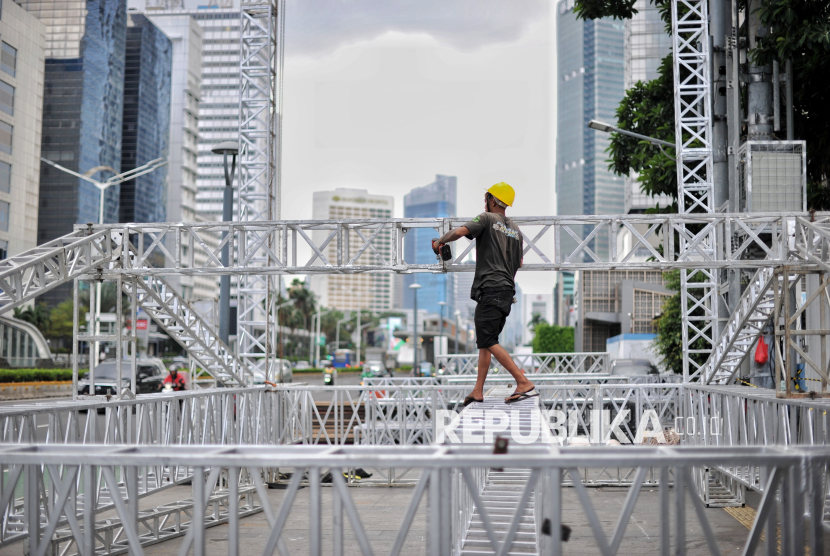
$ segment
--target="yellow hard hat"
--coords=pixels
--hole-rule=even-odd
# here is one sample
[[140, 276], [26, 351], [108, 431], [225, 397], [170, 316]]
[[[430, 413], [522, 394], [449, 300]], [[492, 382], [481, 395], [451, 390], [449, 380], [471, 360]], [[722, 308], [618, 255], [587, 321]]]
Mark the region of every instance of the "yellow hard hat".
[[500, 182], [490, 187], [487, 191], [489, 193], [495, 198], [509, 206], [512, 206], [515, 198], [515, 191], [510, 185], [504, 182]]

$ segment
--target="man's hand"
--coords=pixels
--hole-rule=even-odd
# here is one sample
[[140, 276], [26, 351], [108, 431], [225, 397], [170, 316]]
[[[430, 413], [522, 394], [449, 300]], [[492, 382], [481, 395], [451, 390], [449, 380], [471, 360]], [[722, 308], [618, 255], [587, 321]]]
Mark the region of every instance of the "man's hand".
[[440, 255], [439, 254], [440, 249], [443, 244], [438, 241], [440, 240], [436, 239], [431, 240], [431, 245], [433, 250], [436, 255]]

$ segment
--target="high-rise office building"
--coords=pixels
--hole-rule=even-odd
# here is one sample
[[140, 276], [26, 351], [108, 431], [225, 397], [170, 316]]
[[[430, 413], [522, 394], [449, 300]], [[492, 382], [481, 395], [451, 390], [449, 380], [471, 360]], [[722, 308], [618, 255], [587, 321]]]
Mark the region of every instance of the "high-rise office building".
[[[222, 156], [212, 153], [212, 148], [222, 142], [239, 140], [239, 42], [239, 8], [231, 6], [232, 2], [208, 2], [196, 9], [183, 9], [182, 5], [161, 0], [129, 0], [131, 8], [143, 13], [163, 29], [174, 40], [174, 59], [180, 51], [181, 71], [175, 70], [173, 80], [182, 79], [187, 69], [187, 92], [177, 100], [178, 87], [174, 85], [172, 128], [184, 130], [180, 144], [171, 135], [171, 177], [168, 204], [168, 220], [195, 221], [213, 221], [222, 220], [225, 181]], [[207, 299], [217, 296], [218, 289], [215, 281], [205, 277], [182, 278], [174, 280], [184, 296], [196, 299]], [[176, 156], [181, 152], [181, 189], [174, 188]], [[192, 22], [198, 26], [198, 32], [183, 29]], [[236, 278], [231, 276], [232, 297], [236, 288]], [[236, 190], [234, 186], [234, 215], [237, 211]], [[176, 123], [177, 112], [181, 115], [181, 124]], [[208, 238], [212, 242], [218, 242], [218, 238]], [[181, 218], [173, 216], [180, 210]]]
[[[198, 127], [201, 92], [202, 52], [202, 28], [190, 14], [158, 12], [154, 11], [146, 16], [171, 39], [173, 48], [168, 177], [166, 213], [168, 222], [201, 222], [206, 219], [197, 211], [196, 199], [198, 168], [199, 131]], [[168, 276], [167, 280], [186, 300], [214, 300], [218, 295], [218, 281], [216, 276], [196, 275]], [[195, 266], [204, 266], [208, 256], [202, 249], [193, 253]], [[218, 245], [219, 237], [205, 234], [204, 239], [212, 249]], [[186, 256], [187, 246], [182, 246]]]
[[647, 82], [657, 78], [661, 61], [670, 53], [671, 45], [671, 37], [666, 31], [658, 9], [651, 0], [637, 0], [634, 7], [638, 11], [632, 18], [624, 21], [624, 89], [631, 89], [638, 81]]
[[510, 313], [507, 318], [502, 332], [499, 337], [499, 341], [500, 345], [509, 351], [513, 351], [517, 346], [524, 345], [524, 336], [523, 313], [524, 297], [521, 287], [516, 283], [515, 303], [512, 305]]
[[[169, 154], [172, 55], [172, 44], [169, 38], [147, 18], [139, 14], [129, 14], [126, 44], [121, 164], [126, 169], [136, 168], [159, 158], [167, 159]], [[120, 222], [166, 222], [167, 184], [168, 167], [162, 167], [121, 184], [120, 199]]]
[[[455, 311], [459, 311], [461, 319], [473, 320], [476, 303], [471, 297], [472, 286], [474, 279], [474, 272], [459, 272], [454, 274], [454, 310], [450, 314], [454, 315]], [[463, 264], [475, 265], [475, 262], [471, 253], [463, 262]]]
[[[663, 58], [670, 54], [671, 44], [671, 37], [666, 31], [658, 10], [651, 0], [637, 0], [635, 7], [637, 13], [630, 19], [624, 21], [624, 87], [627, 91], [639, 81], [648, 82], [658, 77], [658, 69]], [[636, 172], [625, 178], [625, 192], [624, 213], [640, 213], [659, 204], [663, 207], [670, 205], [672, 201], [668, 196], [650, 197], [641, 192]]]
[[529, 326], [535, 314], [541, 317], [547, 324], [552, 324], [554, 316], [554, 302], [552, 294], [524, 294], [522, 301], [522, 344], [530, 344], [534, 336], [533, 332]]
[[[81, 173], [99, 166], [106, 166], [120, 171], [126, 27], [126, 0], [70, 0], [58, 3], [50, 0], [19, 0], [19, 4], [46, 25], [45, 76], [42, 133], [42, 156]], [[38, 244], [70, 232], [76, 223], [98, 221], [100, 193], [94, 185], [42, 163], [41, 171]], [[114, 186], [106, 190], [104, 217], [105, 222], [118, 222], [120, 187]]]
[[[41, 156], [82, 174], [95, 167], [108, 167], [116, 171], [121, 171], [121, 143], [124, 87], [125, 46], [127, 19], [126, 0], [69, 0], [58, 2], [47, 0], [19, 0], [19, 4], [45, 25], [45, 65]], [[96, 186], [42, 163], [41, 167], [38, 224], [38, 245], [70, 232], [76, 223], [98, 222], [100, 193]], [[116, 222], [119, 218], [120, 186], [116, 185], [105, 190], [104, 222]], [[71, 286], [65, 285], [44, 294], [41, 299], [51, 305], [68, 298]], [[101, 179], [108, 176], [99, 172], [93, 177]]]
[[37, 233], [43, 98], [45, 27], [38, 19], [16, 4], [8, 2], [0, 6], [0, 260], [37, 246]]
[[[609, 135], [588, 129], [587, 124], [592, 119], [614, 123], [617, 107], [624, 94], [624, 24], [620, 21], [605, 19], [582, 21], [573, 14], [573, 0], [560, 0], [558, 4], [557, 27], [558, 82], [557, 89], [558, 130], [556, 179], [558, 215], [622, 214], [624, 199], [624, 179], [610, 172], [607, 167]], [[590, 247], [601, 257], [606, 257], [610, 250], [608, 234], [602, 234], [591, 241]], [[574, 248], [578, 243], [572, 238], [562, 236], [562, 251]]]
[[[457, 181], [455, 176], [436, 175], [435, 181], [425, 186], [413, 189], [404, 198], [404, 218], [455, 217], [456, 213]], [[439, 302], [446, 302], [444, 309], [445, 316], [453, 314], [455, 309], [454, 283], [454, 273], [444, 274], [408, 274], [403, 276], [403, 296], [404, 308], [412, 309], [414, 300], [413, 294], [409, 286], [417, 281], [421, 286], [418, 293], [418, 308], [434, 314], [441, 314]], [[418, 264], [430, 264], [436, 262], [436, 256], [431, 247], [431, 239], [436, 237], [436, 232], [431, 229], [414, 228], [404, 237], [404, 257], [407, 262]]]
[[[222, 220], [222, 210], [225, 182], [222, 156], [211, 153], [213, 146], [225, 141], [237, 141], [239, 137], [239, 111], [240, 93], [239, 58], [240, 38], [239, 25], [240, 15], [239, 10], [201, 9], [192, 14], [202, 28], [202, 62], [201, 101], [199, 107], [199, 133], [197, 210], [208, 220]], [[234, 199], [234, 214], [236, 211], [236, 199]]]
[[[345, 311], [362, 309], [376, 311], [387, 311], [393, 307], [393, 275], [386, 273], [358, 273], [354, 274], [310, 274], [310, 288], [323, 306]], [[322, 191], [313, 193], [313, 208], [312, 218], [316, 220], [337, 219], [391, 218], [394, 213], [394, 197], [390, 196], [369, 194], [368, 190], [338, 188], [333, 191]], [[392, 253], [392, 235], [390, 231], [382, 231], [373, 242], [374, 249], [388, 261]], [[359, 257], [357, 264], [378, 264], [377, 253], [367, 248]], [[355, 254], [364, 242], [354, 231], [349, 234], [350, 253]], [[332, 240], [324, 250], [324, 255], [330, 260], [336, 260], [338, 245]], [[318, 245], [324, 242], [330, 232], [326, 230], [312, 231], [312, 240]], [[318, 260], [315, 264], [323, 264]]]
[[[239, 140], [240, 67], [240, 13], [238, 8], [219, 8], [214, 3], [208, 2], [196, 9], [185, 9], [161, 0], [130, 0], [130, 7], [137, 13], [143, 13], [150, 19], [179, 36], [175, 30], [162, 23], [162, 19], [190, 17], [200, 26], [199, 55], [199, 92], [190, 104], [191, 109], [198, 107], [198, 114], [194, 114], [198, 127], [198, 148], [195, 154], [198, 168], [196, 200], [196, 212], [210, 222], [222, 220], [225, 181], [222, 156], [213, 153], [212, 148], [221, 142]], [[187, 48], [195, 48], [197, 43], [191, 42]], [[234, 214], [236, 211], [236, 200], [234, 196]]]

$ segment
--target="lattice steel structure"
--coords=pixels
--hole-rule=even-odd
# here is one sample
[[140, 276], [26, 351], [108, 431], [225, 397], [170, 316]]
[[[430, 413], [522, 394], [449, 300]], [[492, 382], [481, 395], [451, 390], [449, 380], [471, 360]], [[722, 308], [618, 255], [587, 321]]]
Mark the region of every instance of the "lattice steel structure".
[[[716, 212], [713, 179], [710, 64], [707, 0], [672, 0], [672, 24], [675, 124], [679, 214]], [[696, 354], [709, 354], [718, 336], [719, 274], [714, 268], [699, 268], [694, 270], [681, 270], [681, 310], [683, 317], [682, 336], [684, 381], [701, 373], [701, 367], [692, 356]], [[719, 256], [717, 235], [712, 227], [684, 226], [678, 229], [681, 253], [691, 250], [697, 251], [705, 258]]]
[[[243, 0], [241, 4], [240, 37], [240, 96], [238, 221], [247, 223], [276, 220], [280, 215], [280, 143], [283, 53], [284, 0]], [[238, 276], [237, 341], [238, 356], [244, 362], [243, 373], [256, 367], [269, 372], [267, 360], [274, 357], [273, 324], [269, 318], [274, 303], [275, 289], [274, 277], [268, 275], [246, 274]], [[254, 234], [245, 237], [245, 241], [234, 245], [238, 258], [253, 266], [271, 267], [271, 260], [279, 258], [279, 245], [269, 236], [258, 237]]]

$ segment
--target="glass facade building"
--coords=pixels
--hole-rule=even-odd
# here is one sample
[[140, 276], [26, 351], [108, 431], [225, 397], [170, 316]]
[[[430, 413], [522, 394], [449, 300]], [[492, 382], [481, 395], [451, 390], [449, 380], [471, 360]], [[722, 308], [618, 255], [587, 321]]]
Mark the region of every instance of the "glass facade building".
[[[121, 145], [125, 51], [127, 13], [125, 0], [26, 0], [18, 3], [46, 25], [45, 77], [42, 134], [42, 156], [68, 168], [82, 173], [99, 166], [107, 166], [115, 170], [121, 170]], [[99, 190], [93, 185], [42, 163], [41, 171], [38, 243], [42, 243], [70, 232], [76, 223], [98, 222]], [[120, 188], [114, 185], [106, 191], [104, 218], [109, 223], [119, 219]]]
[[[557, 190], [557, 213], [563, 215], [620, 214], [624, 210], [624, 179], [611, 173], [607, 167], [609, 135], [588, 129], [587, 124], [592, 119], [613, 123], [616, 119], [616, 109], [624, 94], [624, 22], [604, 19], [583, 21], [576, 18], [573, 12], [573, 0], [562, 0], [558, 3], [557, 26], [557, 50], [558, 62], [557, 105], [558, 117], [556, 186]], [[606, 257], [610, 249], [608, 234], [603, 234], [591, 241], [591, 248], [601, 257]], [[562, 236], [562, 250], [574, 248], [577, 244], [573, 238]]]
[[[123, 169], [131, 169], [145, 164], [157, 158], [169, 158], [171, 99], [172, 43], [164, 33], [143, 15], [130, 14], [127, 28], [121, 161]], [[166, 201], [167, 167], [162, 167], [147, 174], [121, 184], [120, 201], [120, 222], [166, 222]]]
[[[17, 3], [37, 17], [46, 27], [45, 65], [41, 152], [44, 157], [81, 174], [102, 165], [120, 172], [124, 82], [125, 46], [127, 22], [126, 0], [21, 0]], [[98, 222], [100, 192], [94, 185], [42, 163], [40, 175], [40, 200], [38, 214], [38, 245], [70, 232], [76, 223]], [[104, 222], [118, 222], [120, 186], [112, 186], [105, 192]], [[41, 299], [52, 305], [68, 297], [71, 284], [47, 292]], [[108, 176], [99, 173], [92, 177], [103, 179]]]
[[[414, 189], [404, 196], [404, 218], [456, 217], [457, 180], [455, 176], [436, 175], [435, 181], [425, 186]], [[413, 291], [408, 287], [416, 281], [422, 286], [418, 293], [418, 309], [441, 315], [441, 307], [437, 304], [442, 301], [448, 304], [444, 309], [444, 318], [451, 318], [455, 311], [454, 274], [407, 274], [402, 277], [404, 308], [412, 309], [414, 300]], [[436, 262], [436, 256], [431, 247], [430, 241], [436, 234], [432, 229], [411, 229], [404, 239], [404, 257], [407, 262], [418, 264], [432, 264]], [[452, 247], [458, 249], [458, 243]]]

